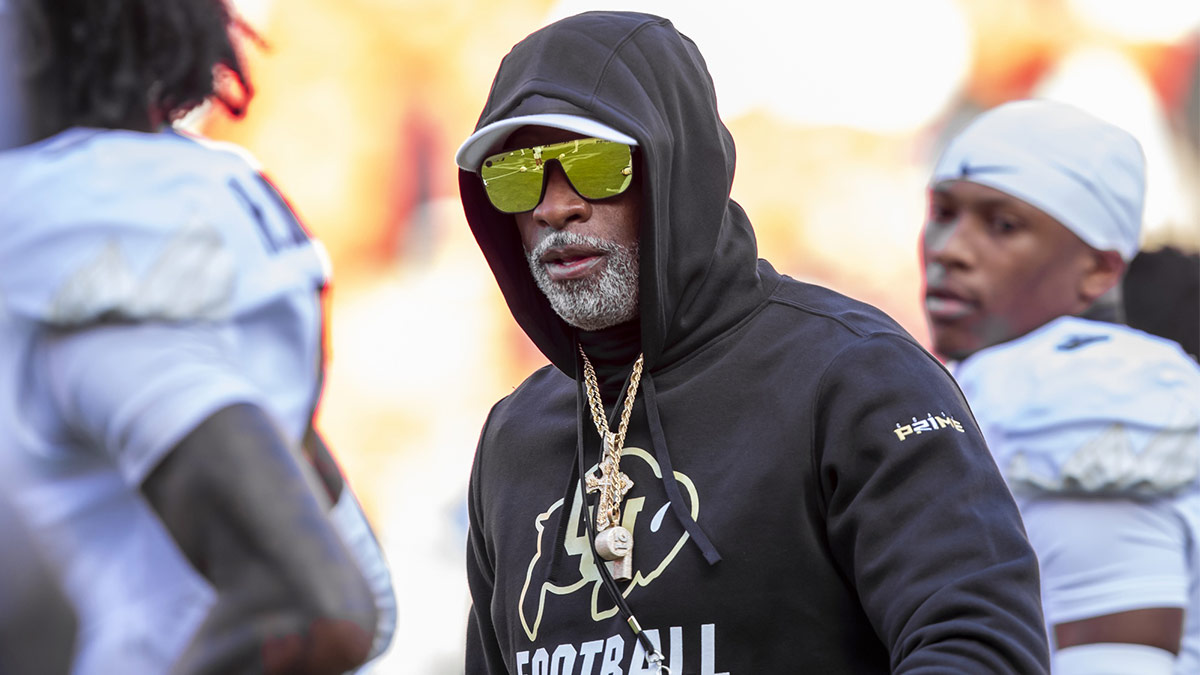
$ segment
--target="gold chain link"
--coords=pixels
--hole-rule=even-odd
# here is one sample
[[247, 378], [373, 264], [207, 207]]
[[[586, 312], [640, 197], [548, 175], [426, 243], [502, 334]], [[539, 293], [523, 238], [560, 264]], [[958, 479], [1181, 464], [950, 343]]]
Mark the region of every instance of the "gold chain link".
[[604, 445], [604, 453], [599, 467], [605, 481], [597, 516], [600, 521], [600, 510], [607, 504], [610, 523], [617, 526], [620, 522], [620, 502], [623, 496], [618, 492], [621, 476], [619, 472], [620, 454], [622, 450], [643, 368], [644, 356], [640, 354], [634, 364], [617, 432], [614, 436], [608, 426], [595, 371], [582, 347], [578, 347], [584, 363], [584, 376], [590, 410], [596, 427]]

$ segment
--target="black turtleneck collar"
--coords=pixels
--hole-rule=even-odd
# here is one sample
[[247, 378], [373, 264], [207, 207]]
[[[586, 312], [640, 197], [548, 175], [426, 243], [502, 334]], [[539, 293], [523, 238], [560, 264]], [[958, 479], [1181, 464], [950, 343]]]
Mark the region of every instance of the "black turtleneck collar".
[[601, 391], [606, 407], [610, 407], [614, 404], [622, 389], [641, 350], [641, 323], [636, 319], [595, 331], [577, 331], [577, 339], [596, 371]]

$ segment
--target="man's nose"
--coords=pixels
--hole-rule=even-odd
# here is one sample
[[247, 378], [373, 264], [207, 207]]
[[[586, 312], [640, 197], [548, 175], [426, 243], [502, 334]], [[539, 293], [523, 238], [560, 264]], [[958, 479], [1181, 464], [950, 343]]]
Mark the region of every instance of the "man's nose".
[[970, 241], [969, 224], [964, 222], [964, 217], [960, 215], [947, 222], [930, 222], [926, 224], [924, 236], [924, 249], [927, 263], [936, 263], [947, 268], [956, 268], [969, 267], [973, 264], [974, 256]]
[[542, 200], [532, 212], [534, 220], [546, 226], [558, 229], [562, 229], [574, 223], [585, 221], [591, 216], [591, 203], [579, 195], [570, 184], [559, 162], [551, 162], [545, 166], [545, 188]]

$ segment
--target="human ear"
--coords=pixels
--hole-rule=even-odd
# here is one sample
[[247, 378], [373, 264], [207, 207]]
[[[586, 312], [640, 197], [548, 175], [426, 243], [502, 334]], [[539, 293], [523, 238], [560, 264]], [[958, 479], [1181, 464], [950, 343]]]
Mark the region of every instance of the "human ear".
[[1079, 288], [1080, 299], [1089, 306], [1112, 288], [1118, 285], [1128, 266], [1117, 251], [1101, 251], [1091, 250], [1089, 257], [1088, 264], [1080, 281]]

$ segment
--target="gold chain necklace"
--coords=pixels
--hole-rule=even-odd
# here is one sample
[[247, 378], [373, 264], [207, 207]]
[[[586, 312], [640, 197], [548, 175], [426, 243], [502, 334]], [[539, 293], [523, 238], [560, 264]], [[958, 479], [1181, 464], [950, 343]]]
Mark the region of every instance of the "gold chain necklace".
[[584, 365], [584, 377], [592, 418], [604, 445], [603, 455], [598, 467], [599, 475], [585, 476], [586, 492], [601, 492], [596, 514], [596, 548], [601, 557], [613, 562], [611, 568], [614, 579], [625, 580], [632, 578], [632, 534], [620, 525], [622, 500], [633, 485], [632, 480], [619, 469], [621, 454], [643, 368], [643, 354], [634, 363], [618, 428], [615, 434], [609, 429], [594, 368], [581, 347], [580, 352]]

